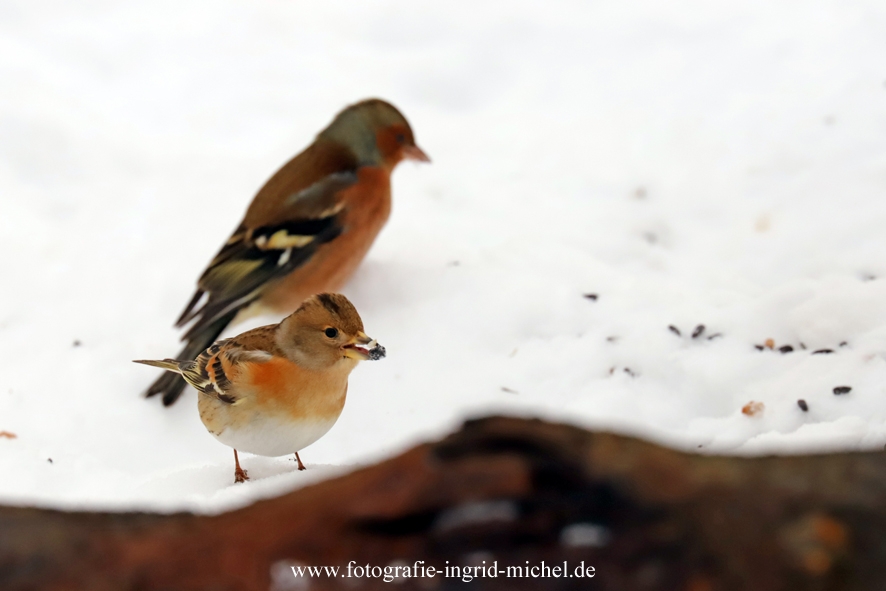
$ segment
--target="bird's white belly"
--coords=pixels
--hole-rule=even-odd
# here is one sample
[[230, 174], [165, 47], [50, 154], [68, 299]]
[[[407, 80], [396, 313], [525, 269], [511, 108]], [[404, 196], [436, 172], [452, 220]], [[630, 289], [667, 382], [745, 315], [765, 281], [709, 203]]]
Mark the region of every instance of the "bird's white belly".
[[331, 429], [338, 417], [310, 420], [297, 420], [289, 419], [284, 421], [274, 418], [256, 417], [246, 425], [235, 428], [230, 426], [213, 435], [221, 442], [239, 451], [243, 451], [258, 455], [275, 457], [295, 453], [315, 442]]

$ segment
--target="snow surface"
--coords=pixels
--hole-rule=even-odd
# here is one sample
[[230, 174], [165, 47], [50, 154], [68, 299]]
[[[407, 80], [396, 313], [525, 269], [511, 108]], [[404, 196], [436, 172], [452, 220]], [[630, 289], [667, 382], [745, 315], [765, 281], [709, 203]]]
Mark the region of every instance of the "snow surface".
[[[0, 4], [0, 233], [3, 288], [0, 292], [0, 429], [18, 436], [0, 439], [0, 501], [70, 507], [223, 510], [316, 481], [454, 429], [464, 417], [490, 412], [541, 416], [630, 433], [701, 452], [759, 453], [881, 448], [886, 442], [886, 8], [881, 1], [673, 1], [373, 3], [205, 0], [136, 2], [7, 0]], [[310, 470], [298, 474], [291, 458], [242, 458], [254, 481], [233, 486], [231, 451], [206, 433], [197, 415], [193, 390], [170, 410], [140, 395], [156, 373], [129, 360], [175, 354], [178, 334], [170, 326], [191, 295], [196, 277], [237, 223], [253, 193], [278, 166], [305, 146], [342, 106], [369, 96], [382, 96], [403, 109], [433, 165], [403, 165], [394, 173], [394, 216], [346, 292], [362, 313], [368, 332], [387, 347], [388, 358], [356, 369], [344, 414], [330, 433], [302, 453]], [[765, 404], [755, 417], [740, 412], [750, 400]], [[795, 351], [756, 350], [768, 340]]]

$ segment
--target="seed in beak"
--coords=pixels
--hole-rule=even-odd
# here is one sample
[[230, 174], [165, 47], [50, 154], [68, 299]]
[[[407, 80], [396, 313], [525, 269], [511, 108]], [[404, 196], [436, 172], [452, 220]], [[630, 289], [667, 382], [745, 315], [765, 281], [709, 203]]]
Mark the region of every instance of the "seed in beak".
[[369, 360], [378, 360], [384, 358], [386, 355], [386, 351], [384, 347], [376, 343], [376, 346], [368, 351]]

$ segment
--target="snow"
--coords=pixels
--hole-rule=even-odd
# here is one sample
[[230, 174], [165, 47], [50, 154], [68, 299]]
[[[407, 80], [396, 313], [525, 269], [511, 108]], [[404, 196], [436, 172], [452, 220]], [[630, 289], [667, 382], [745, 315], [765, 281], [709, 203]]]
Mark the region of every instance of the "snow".
[[[48, 506], [219, 512], [326, 478], [446, 433], [466, 417], [495, 412], [548, 418], [628, 433], [704, 453], [758, 454], [882, 448], [886, 440], [886, 52], [886, 9], [881, 2], [615, 2], [418, 3], [396, 0], [376, 3], [184, 0], [145, 3], [86, 0], [77, 3], [10, 0], [0, 4], [0, 268], [0, 429], [18, 437], [0, 439], [0, 502]], [[328, 434], [301, 454], [310, 469], [299, 474], [290, 458], [241, 457], [254, 480], [234, 486], [232, 453], [206, 433], [197, 415], [193, 390], [170, 410], [140, 395], [156, 373], [130, 360], [175, 354], [178, 335], [170, 326], [190, 296], [197, 276], [237, 223], [253, 193], [277, 167], [305, 146], [342, 106], [371, 95], [388, 99], [405, 112], [433, 165], [404, 164], [394, 173], [394, 216], [345, 292], [361, 311], [368, 333], [387, 347], [388, 358], [356, 368], [342, 418]], [[740, 410], [751, 401], [763, 402], [764, 411], [750, 417]], [[233, 328], [234, 333], [278, 319], [265, 317]]]

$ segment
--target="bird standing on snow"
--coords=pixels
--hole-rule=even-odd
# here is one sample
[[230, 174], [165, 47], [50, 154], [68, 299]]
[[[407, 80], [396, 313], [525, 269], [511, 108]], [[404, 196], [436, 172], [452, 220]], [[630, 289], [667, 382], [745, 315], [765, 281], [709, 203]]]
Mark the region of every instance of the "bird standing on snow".
[[[194, 322], [181, 339], [187, 342], [177, 359], [192, 360], [212, 343], [242, 310], [247, 315], [265, 309], [287, 313], [312, 294], [340, 289], [358, 266], [388, 218], [391, 207], [390, 174], [403, 158], [426, 162], [430, 160], [417, 145], [408, 122], [395, 107], [379, 99], [369, 99], [343, 109], [313, 143], [277, 171], [258, 192], [238, 227], [200, 277], [196, 292], [176, 323], [176, 328]], [[162, 394], [163, 403], [170, 406], [181, 394], [186, 381], [174, 373], [164, 373], [147, 389], [146, 397]]]
[[135, 362], [162, 368], [180, 376], [200, 392], [198, 407], [203, 424], [218, 440], [234, 449], [236, 483], [248, 480], [247, 472], [240, 467], [237, 450], [265, 456], [278, 456], [295, 453], [299, 471], [305, 469], [297, 452], [324, 436], [335, 423], [342, 411], [346, 397], [349, 375], [359, 361], [380, 359], [386, 355], [384, 349], [364, 333], [362, 320], [351, 302], [344, 295], [323, 293], [309, 298], [292, 314], [278, 324], [256, 328], [235, 337], [216, 342], [193, 361], [163, 360], [139, 360]]

